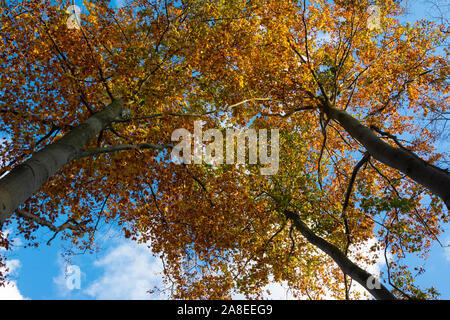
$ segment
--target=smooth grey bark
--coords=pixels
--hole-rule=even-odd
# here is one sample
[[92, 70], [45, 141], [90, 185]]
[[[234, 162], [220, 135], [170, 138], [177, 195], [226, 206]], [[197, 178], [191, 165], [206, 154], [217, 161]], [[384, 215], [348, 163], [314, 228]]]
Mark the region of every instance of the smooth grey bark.
[[359, 121], [343, 110], [338, 110], [325, 102], [325, 111], [329, 118], [336, 120], [351, 136], [363, 145], [372, 157], [386, 165], [398, 170], [439, 197], [443, 200], [448, 209], [450, 209], [450, 173], [433, 165], [429, 164], [413, 153], [404, 149], [394, 147], [385, 142], [381, 139], [369, 128], [365, 126]]
[[115, 100], [103, 110], [93, 115], [72, 130], [57, 141], [43, 148], [22, 164], [14, 168], [4, 177], [0, 181], [0, 225], [21, 205], [31, 196], [52, 176], [59, 170], [73, 160], [82, 152], [85, 145], [110, 123], [121, 115], [123, 107], [122, 100]]
[[300, 219], [299, 215], [289, 210], [285, 210], [284, 213], [288, 219], [292, 220], [296, 228], [308, 241], [310, 243], [317, 247], [332, 258], [344, 273], [346, 274], [356, 281], [378, 300], [396, 300], [395, 296], [382, 284], [379, 282], [375, 284], [375, 277], [354, 263], [338, 248], [324, 239], [318, 236]]

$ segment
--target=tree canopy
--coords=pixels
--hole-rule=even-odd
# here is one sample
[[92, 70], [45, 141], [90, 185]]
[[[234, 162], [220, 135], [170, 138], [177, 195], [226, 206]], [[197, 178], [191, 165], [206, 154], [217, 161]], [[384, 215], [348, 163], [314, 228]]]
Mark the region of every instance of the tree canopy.
[[[437, 21], [421, 20], [413, 24], [400, 21], [405, 9], [403, 1], [294, 1], [260, 0], [207, 1], [201, 0], [176, 1], [164, 0], [133, 1], [120, 8], [111, 8], [106, 0], [85, 1], [76, 28], [68, 28], [70, 1], [33, 1], [0, 1], [0, 131], [4, 139], [0, 153], [0, 219], [3, 231], [14, 225], [30, 245], [38, 245], [36, 233], [44, 227], [83, 250], [94, 248], [99, 221], [120, 226], [125, 237], [151, 244], [152, 249], [164, 262], [164, 278], [172, 297], [194, 299], [229, 298], [236, 293], [251, 298], [262, 298], [261, 288], [271, 282], [285, 282], [297, 298], [360, 298], [360, 292], [350, 289], [352, 280], [359, 283], [378, 299], [437, 298], [435, 288], [420, 288], [414, 284], [414, 271], [402, 262], [405, 256], [413, 253], [425, 258], [431, 245], [440, 242], [450, 207], [450, 175], [446, 168], [446, 153], [435, 147], [448, 118], [448, 30]], [[182, 127], [194, 133], [194, 122], [200, 120], [205, 129], [279, 129], [279, 166], [275, 175], [261, 175], [261, 164], [182, 164], [171, 161], [172, 133]], [[369, 288], [367, 273], [364, 266], [374, 264], [377, 256], [387, 259], [381, 289]], [[8, 248], [12, 241], [2, 234], [0, 246]], [[380, 17], [367, 8], [376, 3]], [[368, 243], [373, 243], [370, 256], [363, 251]]]

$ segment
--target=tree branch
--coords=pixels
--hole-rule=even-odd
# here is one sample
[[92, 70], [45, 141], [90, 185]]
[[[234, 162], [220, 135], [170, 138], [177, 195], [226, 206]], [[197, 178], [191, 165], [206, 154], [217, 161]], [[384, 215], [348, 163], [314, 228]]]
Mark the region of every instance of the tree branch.
[[47, 245], [56, 237], [56, 235], [60, 232], [66, 229], [70, 229], [77, 232], [86, 232], [85, 225], [92, 221], [92, 218], [78, 223], [73, 219], [71, 218], [61, 225], [57, 227], [47, 220], [43, 218], [24, 210], [18, 209], [14, 212], [19, 216], [25, 219], [33, 221], [42, 226], [46, 226], [46, 227], [55, 232], [51, 239], [48, 240]]
[[77, 159], [94, 156], [101, 154], [117, 152], [127, 150], [133, 150], [150, 149], [161, 150], [174, 148], [172, 144], [164, 144], [156, 145], [158, 144], [140, 143], [142, 144], [128, 145], [118, 145], [109, 147], [93, 149], [84, 151], [79, 153], [76, 158]]
[[295, 227], [310, 243], [316, 246], [332, 258], [346, 275], [347, 274], [361, 285], [371, 294], [377, 299], [382, 300], [396, 300], [395, 296], [382, 284], [380, 282], [380, 289], [370, 288], [368, 284], [374, 279], [373, 275], [362, 269], [354, 263], [338, 248], [324, 239], [316, 235], [300, 218], [298, 214], [289, 210], [284, 210], [284, 213], [287, 218], [293, 221]]

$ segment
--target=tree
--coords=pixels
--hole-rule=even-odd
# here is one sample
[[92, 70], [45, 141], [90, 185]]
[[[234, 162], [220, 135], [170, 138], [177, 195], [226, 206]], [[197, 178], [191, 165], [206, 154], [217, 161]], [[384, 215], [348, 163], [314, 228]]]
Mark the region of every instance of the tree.
[[[447, 59], [435, 51], [447, 39], [440, 25], [425, 20], [413, 25], [402, 25], [396, 17], [403, 12], [399, 1], [382, 1], [380, 29], [367, 28], [369, 2], [317, 1], [294, 3], [283, 1], [239, 1], [212, 3], [200, 1], [139, 1], [114, 11], [103, 1], [85, 2], [88, 12], [82, 16], [80, 29], [66, 30], [66, 2], [53, 5], [30, 1], [20, 5], [2, 5], [2, 64], [7, 71], [1, 74], [3, 130], [10, 140], [0, 155], [12, 170], [0, 180], [1, 218], [5, 228], [15, 218], [21, 232], [33, 243], [35, 231], [43, 225], [82, 248], [92, 248], [99, 220], [122, 225], [125, 237], [152, 242], [152, 249], [165, 263], [165, 277], [174, 298], [224, 298], [236, 291], [250, 297], [262, 297], [261, 288], [271, 281], [286, 282], [296, 296], [352, 298], [359, 295], [351, 292], [351, 279], [357, 281], [378, 299], [435, 297], [435, 289], [422, 290], [413, 285], [412, 273], [399, 262], [405, 253], [425, 253], [449, 219], [442, 203], [449, 207], [450, 173], [438, 167], [442, 155], [432, 150], [435, 133], [424, 126], [426, 120], [447, 112]], [[280, 170], [273, 176], [260, 176], [258, 164], [233, 165], [177, 164], [170, 161], [171, 133], [179, 127], [193, 131], [193, 119], [201, 119], [205, 128], [277, 128], [281, 131]], [[370, 250], [383, 252], [388, 266], [385, 280], [391, 288], [372, 289], [367, 283], [372, 276], [357, 265], [375, 262], [357, 251], [372, 238], [379, 240]]]

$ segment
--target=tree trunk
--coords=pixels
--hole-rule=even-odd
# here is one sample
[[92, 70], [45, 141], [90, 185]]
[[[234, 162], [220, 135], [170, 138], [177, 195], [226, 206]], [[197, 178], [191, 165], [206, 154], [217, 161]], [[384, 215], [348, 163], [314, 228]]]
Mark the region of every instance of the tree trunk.
[[336, 120], [349, 134], [363, 145], [372, 157], [386, 165], [398, 170], [439, 197], [443, 200], [448, 209], [450, 209], [450, 173], [446, 171], [429, 164], [410, 151], [394, 147], [383, 141], [371, 130], [344, 110], [339, 110], [329, 105], [324, 108], [329, 118]]
[[77, 157], [78, 154], [83, 151], [84, 146], [102, 130], [115, 119], [119, 117], [122, 111], [123, 103], [119, 100], [115, 100], [103, 110], [93, 115], [81, 124], [72, 130], [59, 140], [43, 148], [22, 164], [14, 168], [4, 177], [0, 181], [0, 225], [20, 206], [31, 196], [52, 176], [59, 170]]
[[397, 298], [384, 286], [379, 282], [375, 282], [377, 281], [373, 275], [362, 269], [354, 263], [338, 248], [324, 239], [316, 235], [300, 218], [297, 214], [286, 209], [284, 212], [287, 218], [292, 220], [296, 228], [309, 242], [317, 247], [332, 258], [345, 274], [346, 274], [356, 281], [378, 300], [393, 300]]

